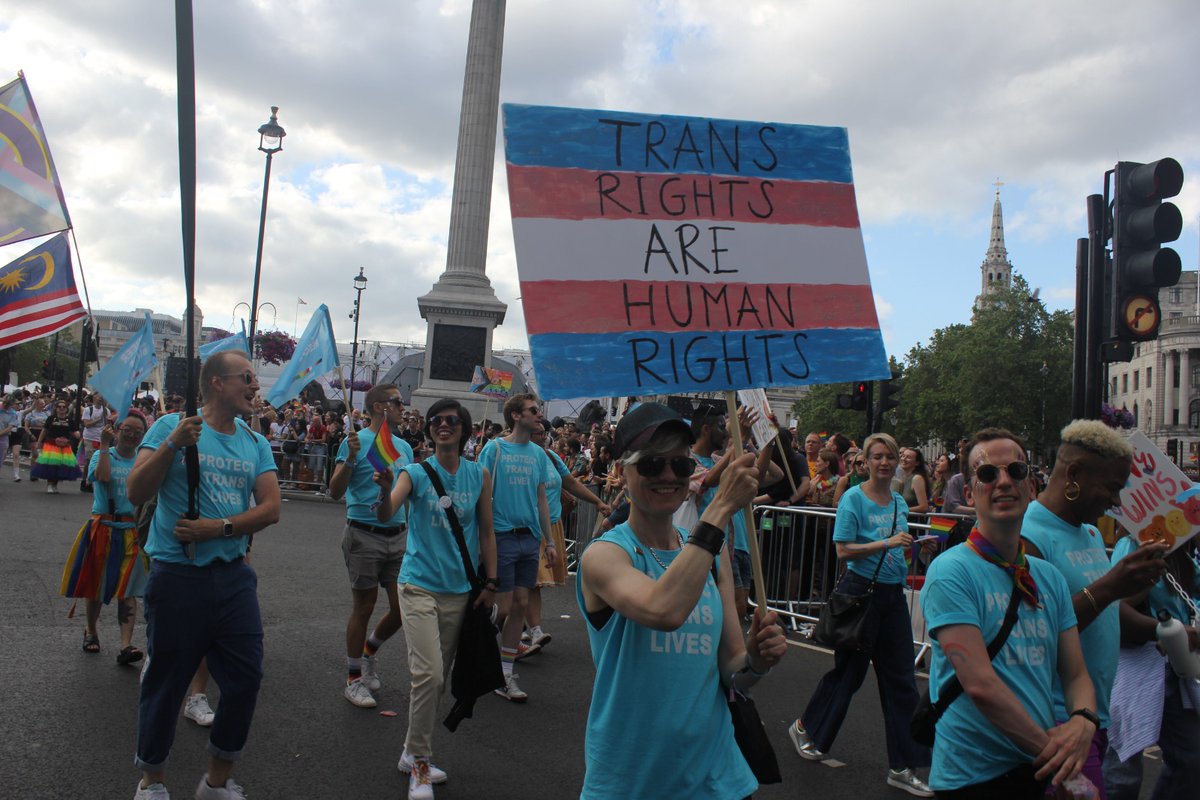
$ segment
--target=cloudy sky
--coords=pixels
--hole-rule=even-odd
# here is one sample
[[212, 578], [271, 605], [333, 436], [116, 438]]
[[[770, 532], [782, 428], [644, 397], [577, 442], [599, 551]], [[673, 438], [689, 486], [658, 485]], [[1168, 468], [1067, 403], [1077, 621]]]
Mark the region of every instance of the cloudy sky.
[[[1186, 269], [1196, 269], [1200, 207], [1199, 4], [1191, 0], [1092, 0], [977, 2], [954, 0], [639, 1], [511, 0], [507, 7], [501, 101], [840, 126], [848, 128], [868, 263], [889, 353], [901, 356], [938, 327], [969, 319], [987, 241], [996, 181], [1001, 180], [1009, 257], [1053, 308], [1073, 305], [1075, 239], [1085, 235], [1084, 199], [1102, 189], [1103, 173], [1117, 161], [1177, 157], [1188, 178], [1179, 200], [1186, 226], [1178, 246]], [[236, 303], [250, 299], [264, 165], [256, 131], [276, 104], [288, 137], [273, 166], [261, 296], [279, 309], [262, 324], [291, 332], [300, 297], [300, 329], [317, 302], [329, 304], [338, 339], [351, 339], [352, 279], [363, 266], [370, 282], [363, 301], [362, 335], [386, 341], [424, 341], [426, 328], [415, 303], [444, 269], [456, 140], [470, 8], [470, 0], [208, 0], [196, 4], [198, 175], [198, 300], [208, 324], [231, 328]], [[24, 70], [46, 130], [72, 215], [93, 307], [111, 310], [146, 306], [178, 316], [184, 304], [181, 261], [173, 4], [163, 0], [56, 0], [9, 4], [0, 17], [0, 85]], [[487, 272], [510, 313], [496, 335], [497, 345], [526, 347], [501, 151], [498, 146]]]

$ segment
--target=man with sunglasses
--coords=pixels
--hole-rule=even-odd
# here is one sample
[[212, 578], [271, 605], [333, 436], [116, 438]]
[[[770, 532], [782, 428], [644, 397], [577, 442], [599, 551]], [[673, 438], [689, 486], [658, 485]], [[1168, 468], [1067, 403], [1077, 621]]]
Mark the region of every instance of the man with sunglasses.
[[[966, 486], [977, 512], [979, 522], [964, 545], [951, 548], [932, 562], [920, 600], [933, 645], [929, 690], [934, 703], [955, 677], [966, 695], [951, 702], [938, 722], [929, 782], [939, 798], [1041, 799], [1047, 780], [1058, 785], [1080, 773], [1096, 726], [1095, 695], [1083, 658], [1072, 600], [1062, 575], [1042, 559], [1027, 557], [1021, 533], [1032, 491], [1022, 443], [1007, 431], [992, 428], [977, 432], [968, 453], [974, 476]], [[987, 647], [999, 634], [1015, 594], [1016, 623], [994, 659]], [[1061, 683], [1069, 710], [1064, 723], [1056, 721], [1054, 694], [1056, 680]]]
[[[199, 800], [229, 800], [246, 796], [230, 776], [247, 740], [262, 677], [263, 635], [255, 572], [245, 560], [249, 536], [279, 521], [281, 498], [269, 443], [240, 419], [252, 413], [259, 386], [248, 359], [230, 350], [212, 355], [200, 369], [200, 387], [204, 404], [195, 417], [167, 414], [154, 424], [144, 438], [127, 481], [127, 497], [135, 506], [159, 495], [145, 551], [153, 561], [145, 593], [149, 661], [140, 690], [136, 764], [143, 772], [134, 800], [170, 800], [163, 780], [181, 706], [196, 669], [204, 658], [222, 693], [209, 738], [210, 766], [193, 795]], [[185, 449], [195, 445], [199, 458], [198, 519], [187, 519], [189, 496]]]
[[[1094, 524], [1108, 509], [1118, 505], [1132, 466], [1132, 449], [1123, 436], [1097, 420], [1078, 420], [1063, 429], [1055, 467], [1046, 490], [1028, 508], [1022, 530], [1029, 552], [1050, 562], [1065, 578], [1078, 620], [1082, 647], [1097, 697], [1099, 724], [1084, 773], [1103, 791], [1102, 760], [1107, 749], [1110, 695], [1116, 675], [1123, 621], [1120, 600], [1140, 594], [1156, 583], [1165, 569], [1163, 544], [1144, 546], [1112, 566], [1102, 536]], [[1056, 713], [1060, 721], [1067, 714], [1060, 690], [1056, 698]]]
[[541, 543], [545, 539], [545, 561], [552, 568], [562, 556], [550, 536], [550, 517], [546, 491], [547, 474], [553, 467], [541, 446], [531, 441], [533, 434], [541, 430], [543, 422], [540, 404], [534, 395], [523, 393], [512, 396], [504, 405], [505, 420], [510, 426], [509, 435], [487, 442], [477, 460], [493, 475], [493, 512], [497, 551], [498, 604], [501, 629], [501, 659], [506, 685], [495, 693], [513, 702], [524, 703], [529, 696], [517, 684], [513, 668], [518, 653], [530, 592], [536, 585]]
[[[415, 462], [413, 451], [409, 444], [391, 431], [404, 419], [404, 406], [398, 387], [382, 383], [367, 391], [364, 404], [371, 421], [367, 428], [347, 435], [337, 450], [335, 469], [329, 484], [329, 495], [336, 500], [346, 497], [347, 519], [342, 538], [342, 549], [351, 584], [352, 610], [346, 628], [347, 676], [344, 697], [359, 708], [373, 708], [378, 704], [372, 693], [382, 688], [376, 660], [378, 650], [402, 625], [397, 582], [407, 543], [406, 507], [401, 505], [387, 521], [379, 522], [374, 506], [380, 490], [373, 480], [376, 470], [367, 456], [379, 437], [389, 437], [399, 457], [392, 466], [393, 484], [404, 466]], [[368, 637], [367, 631], [381, 584], [387, 596], [389, 609]]]

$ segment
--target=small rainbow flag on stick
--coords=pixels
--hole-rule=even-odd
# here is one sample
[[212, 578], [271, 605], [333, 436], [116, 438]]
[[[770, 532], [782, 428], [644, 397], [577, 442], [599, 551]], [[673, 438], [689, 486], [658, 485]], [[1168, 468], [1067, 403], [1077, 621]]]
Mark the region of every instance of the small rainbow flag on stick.
[[388, 426], [384, 423], [375, 437], [372, 445], [367, 451], [366, 456], [376, 472], [383, 472], [389, 469], [400, 457], [400, 453], [395, 446]]
[[958, 520], [954, 518], [934, 515], [929, 517], [929, 524], [930, 532], [938, 536], [939, 540], [946, 541], [950, 532], [954, 527]]

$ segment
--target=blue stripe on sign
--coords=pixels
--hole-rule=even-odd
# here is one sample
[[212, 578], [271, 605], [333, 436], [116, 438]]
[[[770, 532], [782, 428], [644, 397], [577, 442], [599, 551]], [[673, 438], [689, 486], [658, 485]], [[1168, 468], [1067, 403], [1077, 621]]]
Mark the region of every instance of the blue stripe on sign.
[[504, 104], [504, 131], [507, 162], [521, 166], [538, 166], [620, 172], [721, 175], [803, 181], [853, 182], [847, 133], [845, 128], [665, 115], [652, 115], [599, 110]]
[[715, 332], [689, 331], [673, 333], [631, 331], [619, 334], [538, 334], [529, 336], [540, 396], [547, 399], [711, 391], [883, 379], [891, 376], [879, 329], [740, 331]]

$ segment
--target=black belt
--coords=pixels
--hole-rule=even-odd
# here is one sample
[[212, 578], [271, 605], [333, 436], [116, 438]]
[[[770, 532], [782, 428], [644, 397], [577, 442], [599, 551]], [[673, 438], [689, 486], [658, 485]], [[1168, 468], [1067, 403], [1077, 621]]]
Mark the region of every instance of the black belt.
[[528, 527], [518, 527], [512, 529], [494, 532], [497, 534], [510, 533], [520, 535], [524, 534], [533, 535], [533, 530]]
[[387, 527], [383, 526], [376, 526], [350, 519], [347, 519], [348, 526], [386, 537], [393, 537], [399, 535], [406, 529], [405, 525]]

